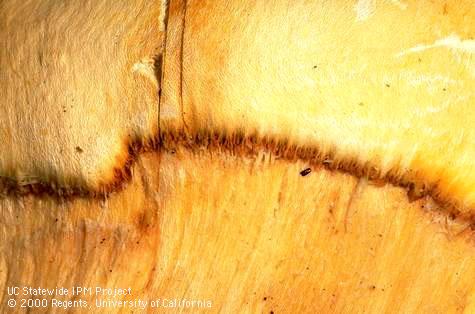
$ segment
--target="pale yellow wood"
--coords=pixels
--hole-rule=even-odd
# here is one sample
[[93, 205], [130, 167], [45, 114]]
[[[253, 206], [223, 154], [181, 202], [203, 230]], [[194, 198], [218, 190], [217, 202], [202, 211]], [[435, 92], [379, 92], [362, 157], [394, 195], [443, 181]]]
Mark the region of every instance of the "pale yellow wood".
[[[61, 1], [0, 1], [0, 37], [7, 48], [0, 51], [0, 136], [3, 141], [0, 152], [0, 312], [65, 313], [61, 308], [12, 309], [7, 302], [12, 299], [21, 304], [21, 296], [9, 297], [7, 287], [71, 288], [75, 286], [131, 289], [132, 294], [113, 300], [148, 301], [147, 308], [97, 308], [95, 301], [108, 299], [95, 295], [57, 297], [67, 301], [87, 301], [91, 307], [68, 309], [78, 313], [380, 313], [475, 313], [475, 239], [473, 218], [475, 187], [474, 114], [474, 4], [470, 1], [241, 1]], [[210, 300], [211, 308], [151, 308], [151, 300]], [[75, 106], [62, 108], [74, 98]]]
[[[405, 190], [388, 185], [376, 186], [350, 175], [314, 168], [309, 175], [302, 177], [299, 172], [309, 165], [301, 162], [277, 161], [267, 154], [246, 158], [215, 152], [192, 153], [179, 148], [175, 153], [152, 153], [141, 156], [135, 168], [134, 178], [124, 191], [114, 194], [106, 201], [76, 200], [59, 204], [53, 199], [40, 200], [33, 197], [2, 200], [1, 253], [1, 286], [26, 285], [47, 287], [80, 285], [84, 286], [131, 287], [133, 293], [128, 300], [165, 298], [210, 299], [214, 305], [205, 312], [288, 313], [473, 313], [474, 302], [475, 251], [472, 231], [467, 225], [449, 220], [437, 211], [432, 201], [424, 199], [409, 204]], [[6, 295], [3, 294], [0, 311], [7, 312]], [[201, 312], [194, 309], [178, 309], [171, 312]], [[114, 313], [110, 310], [96, 309], [97, 313]], [[95, 297], [84, 297], [86, 301], [94, 302]]]
[[170, 19], [161, 105], [161, 131], [178, 130], [194, 137], [197, 133], [216, 132], [231, 139], [234, 135], [252, 136], [285, 142], [287, 146], [316, 148], [320, 155], [349, 170], [364, 169], [395, 180], [416, 183], [418, 190], [428, 191], [440, 199], [454, 204], [459, 211], [471, 216], [475, 203], [475, 75], [475, 5], [473, 1], [427, 1], [423, 0], [397, 1], [284, 1], [265, 1], [189, 0], [185, 9], [184, 1], [171, 1], [170, 14], [179, 18]]
[[100, 191], [115, 183], [121, 176], [121, 171], [127, 161], [129, 145], [134, 142], [146, 147], [158, 136], [158, 83], [155, 72], [155, 60], [162, 48], [163, 35], [160, 29], [161, 1], [136, 1], [82, 0], [78, 1], [34, 0], [17, 1], [5, 0], [0, 3], [0, 39], [2, 46], [0, 53], [1, 82], [0, 89], [0, 137], [2, 144], [0, 152], [0, 177], [16, 182], [19, 186], [42, 183], [64, 188]]

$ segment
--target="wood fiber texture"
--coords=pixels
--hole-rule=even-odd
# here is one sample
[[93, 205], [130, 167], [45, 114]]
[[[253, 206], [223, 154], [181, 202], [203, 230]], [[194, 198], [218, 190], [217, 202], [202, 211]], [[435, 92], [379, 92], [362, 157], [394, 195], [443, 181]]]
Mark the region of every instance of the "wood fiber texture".
[[[142, 154], [138, 159], [132, 180], [122, 192], [111, 194], [107, 200], [81, 199], [60, 203], [54, 198], [41, 200], [32, 196], [1, 200], [1, 255], [0, 292], [7, 286], [26, 285], [49, 287], [79, 285], [85, 286], [132, 287], [133, 294], [116, 300], [179, 298], [212, 300], [212, 309], [150, 309], [133, 312], [162, 313], [257, 313], [423, 313], [473, 313], [475, 264], [474, 239], [470, 228], [436, 213], [437, 208], [429, 198], [409, 203], [404, 189], [389, 185], [374, 186], [351, 175], [315, 168], [304, 178], [299, 174], [308, 164], [275, 159], [265, 152], [251, 158], [215, 151], [191, 152], [185, 148], [167, 152]], [[93, 307], [93, 313], [131, 313], [128, 308], [114, 310]], [[0, 311], [8, 312], [4, 293]], [[87, 296], [82, 299], [95, 303], [95, 296]], [[43, 312], [65, 313], [59, 308]], [[74, 312], [90, 313], [89, 309]]]
[[129, 156], [128, 145], [150, 146], [158, 136], [158, 83], [154, 58], [161, 52], [162, 34], [160, 30], [160, 3], [156, 1], [88, 1], [13, 1], [7, 0], [0, 3], [0, 40], [3, 46], [0, 52], [1, 83], [0, 88], [0, 136], [2, 143], [0, 154], [0, 177], [3, 190], [20, 189], [24, 186], [43, 185], [54, 191], [62, 189], [66, 192], [78, 190], [89, 191], [102, 191], [119, 181]]
[[64, 308], [9, 309], [6, 286], [131, 288], [132, 295], [114, 300], [198, 299], [212, 301], [212, 308], [97, 308], [94, 303], [107, 297], [82, 296], [92, 307], [67, 311], [78, 313], [475, 313], [475, 206], [474, 55], [475, 7], [471, 1], [283, 1], [172, 0], [168, 1], [0, 1], [0, 39], [7, 44], [0, 52], [0, 213], [0, 313], [65, 313]]
[[198, 134], [217, 133], [224, 137], [255, 137], [258, 141], [272, 140], [293, 148], [307, 147], [318, 151], [318, 159], [330, 161], [334, 166], [352, 172], [362, 172], [406, 185], [414, 184], [415, 195], [429, 194], [455, 206], [455, 210], [471, 217], [475, 206], [475, 130], [473, 126], [475, 119], [475, 5], [470, 1], [294, 1], [189, 1], [171, 1], [160, 115], [161, 132], [184, 133], [193, 138]]

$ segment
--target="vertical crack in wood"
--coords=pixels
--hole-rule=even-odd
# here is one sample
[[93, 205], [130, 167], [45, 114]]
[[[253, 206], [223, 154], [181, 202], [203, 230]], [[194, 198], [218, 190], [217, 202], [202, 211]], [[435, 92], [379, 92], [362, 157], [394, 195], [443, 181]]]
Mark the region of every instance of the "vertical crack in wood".
[[184, 48], [184, 40], [186, 24], [187, 2], [187, 0], [183, 0], [182, 3], [183, 3], [182, 14], [182, 20], [180, 44], [180, 51], [179, 55], [180, 59], [179, 61], [180, 65], [179, 89], [180, 95], [180, 107], [183, 124], [185, 131], [186, 135], [187, 133], [188, 135], [189, 131], [185, 118], [184, 106], [183, 97], [183, 70]]
[[162, 82], [164, 82], [164, 72], [166, 56], [166, 46], [168, 29], [169, 15], [169, 10], [170, 4], [168, 0], [162, 0], [161, 4], [161, 8], [160, 23], [161, 29], [160, 29], [163, 33], [163, 39], [162, 43], [161, 52], [156, 59], [157, 63], [155, 67], [155, 74], [157, 78], [158, 84], [158, 135], [159, 147], [160, 145], [160, 115], [162, 96], [161, 98], [162, 86]]

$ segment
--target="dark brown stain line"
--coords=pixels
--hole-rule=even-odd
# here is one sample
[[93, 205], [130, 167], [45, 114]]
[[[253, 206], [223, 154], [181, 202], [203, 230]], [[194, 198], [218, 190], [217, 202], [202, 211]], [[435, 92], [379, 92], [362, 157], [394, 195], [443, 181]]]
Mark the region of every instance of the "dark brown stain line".
[[322, 169], [351, 175], [368, 180], [369, 184], [380, 186], [386, 183], [406, 189], [409, 202], [430, 196], [448, 218], [468, 224], [472, 230], [475, 230], [475, 215], [474, 210], [470, 209], [463, 212], [458, 209], [455, 200], [441, 199], [438, 195], [436, 187], [414, 192], [420, 184], [394, 172], [381, 176], [374, 166], [368, 165], [360, 165], [350, 158], [337, 163], [328, 161], [333, 159], [333, 153], [322, 155], [317, 147], [307, 147], [290, 145], [287, 139], [279, 140], [253, 135], [247, 136], [242, 133], [238, 133], [231, 135], [225, 135], [217, 131], [202, 130], [195, 133], [191, 136], [182, 130], [163, 132], [158, 136], [145, 140], [132, 140], [128, 146], [128, 157], [123, 165], [114, 169], [114, 180], [109, 184], [102, 185], [99, 189], [93, 190], [78, 185], [62, 186], [56, 182], [37, 182], [29, 184], [24, 184], [12, 178], [0, 177], [0, 197], [22, 197], [32, 195], [36, 197], [51, 197], [66, 201], [71, 201], [78, 198], [99, 199], [105, 199], [111, 194], [124, 190], [132, 179], [132, 170], [140, 155], [149, 152], [173, 153], [182, 148], [197, 154], [205, 152], [220, 153], [240, 157], [256, 158], [263, 151], [272, 154], [275, 158], [290, 162], [301, 161], [307, 163], [315, 170]]
[[[158, 97], [158, 113], [157, 117], [158, 133], [150, 137], [144, 139], [138, 138], [131, 139], [124, 145], [126, 152], [125, 162], [120, 165], [113, 168], [114, 178], [110, 183], [101, 185], [97, 188], [88, 187], [84, 182], [77, 178], [72, 178], [66, 179], [69, 183], [65, 184], [56, 179], [52, 179], [31, 183], [25, 183], [16, 178], [0, 176], [0, 199], [3, 197], [21, 197], [29, 195], [33, 195], [37, 197], [56, 197], [66, 201], [78, 198], [96, 198], [101, 199], [106, 198], [112, 193], [123, 190], [132, 177], [132, 169], [137, 160], [139, 155], [147, 152], [158, 151], [159, 146], [160, 120], [161, 83], [164, 79], [165, 70], [164, 72], [168, 26], [170, 18], [170, 1], [166, 1], [164, 17], [164, 28], [163, 33], [164, 39], [159, 50], [161, 52], [153, 57], [154, 72], [159, 86], [157, 91]], [[77, 147], [75, 151], [82, 152], [82, 149]], [[183, 41], [181, 44], [183, 50]]]
[[467, 207], [462, 211], [459, 205], [459, 200], [441, 197], [438, 186], [425, 183], [423, 178], [412, 178], [407, 174], [403, 174], [396, 168], [383, 175], [379, 171], [377, 167], [369, 163], [361, 164], [351, 157], [335, 162], [336, 149], [326, 154], [322, 154], [318, 146], [298, 146], [289, 144], [289, 139], [279, 139], [254, 135], [244, 135], [243, 131], [228, 136], [218, 131], [200, 130], [191, 135], [185, 132], [173, 131], [160, 133], [160, 146], [163, 151], [170, 152], [176, 151], [180, 147], [197, 152], [208, 151], [221, 152], [236, 156], [255, 158], [259, 152], [265, 151], [271, 154], [277, 159], [285, 160], [290, 162], [301, 161], [312, 166], [312, 169], [323, 169], [352, 175], [358, 178], [367, 179], [370, 185], [379, 186], [387, 184], [403, 188], [407, 191], [408, 201], [413, 202], [426, 197], [430, 197], [452, 217], [472, 222], [475, 229], [475, 210]]
[[69, 180], [71, 183], [67, 185], [56, 180], [42, 181], [31, 183], [23, 183], [15, 178], [5, 177], [0, 177], [0, 198], [5, 197], [21, 197], [31, 195], [38, 197], [56, 197], [60, 199], [68, 201], [77, 198], [93, 198], [102, 199], [106, 198], [112, 193], [122, 191], [131, 180], [133, 167], [140, 155], [148, 152], [159, 151], [159, 135], [155, 137], [143, 140], [134, 139], [129, 142], [131, 144], [125, 144], [127, 152], [127, 156], [124, 163], [113, 168], [114, 179], [109, 183], [100, 185], [97, 189], [85, 186], [82, 182], [78, 184], [78, 180]]

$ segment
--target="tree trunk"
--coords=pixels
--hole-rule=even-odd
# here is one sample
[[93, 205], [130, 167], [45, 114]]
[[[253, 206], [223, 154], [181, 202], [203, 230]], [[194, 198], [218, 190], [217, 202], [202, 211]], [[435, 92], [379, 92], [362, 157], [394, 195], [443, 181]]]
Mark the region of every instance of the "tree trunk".
[[0, 2], [0, 37], [4, 47], [0, 52], [0, 229], [0, 312], [157, 313], [475, 313], [475, 221], [473, 217], [475, 205], [475, 58], [475, 5], [470, 1], [250, 1], [203, 0], [137, 1], [4, 1]]

